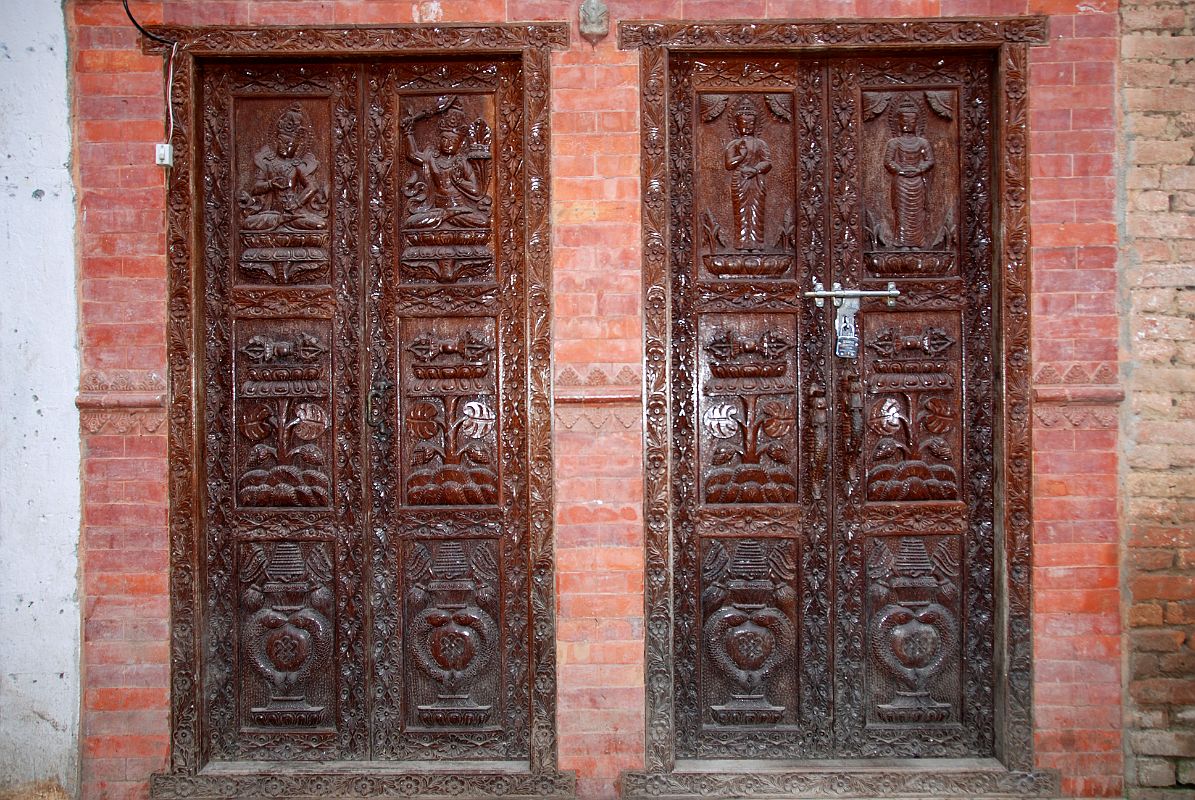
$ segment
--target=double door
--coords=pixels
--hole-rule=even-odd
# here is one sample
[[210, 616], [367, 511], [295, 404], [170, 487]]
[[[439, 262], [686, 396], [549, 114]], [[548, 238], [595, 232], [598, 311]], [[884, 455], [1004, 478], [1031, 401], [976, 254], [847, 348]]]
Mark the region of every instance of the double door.
[[669, 64], [669, 127], [672, 539], [675, 750], [677, 758], [817, 759], [991, 756], [994, 730], [994, 423], [997, 377], [994, 371], [992, 158], [993, 74], [991, 57], [956, 53], [907, 57], [812, 58], [674, 54]]
[[550, 528], [532, 521], [529, 424], [539, 424], [528, 407], [529, 315], [524, 159], [532, 137], [525, 127], [524, 65], [517, 54], [483, 59], [205, 62], [199, 73], [201, 256], [197, 368], [204, 389], [200, 419], [202, 544], [197, 563], [202, 591], [200, 746], [211, 761], [526, 760], [529, 756], [533, 683], [532, 537]]

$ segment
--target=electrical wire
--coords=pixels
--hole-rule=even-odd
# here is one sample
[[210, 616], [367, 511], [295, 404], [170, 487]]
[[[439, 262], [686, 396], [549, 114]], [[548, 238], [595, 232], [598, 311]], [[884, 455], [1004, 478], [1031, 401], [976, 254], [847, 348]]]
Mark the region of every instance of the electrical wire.
[[178, 42], [164, 38], [149, 31], [142, 26], [134, 17], [129, 7], [128, 0], [122, 0], [124, 9], [129, 20], [141, 34], [160, 43], [168, 45], [176, 45]]
[[172, 99], [173, 95], [173, 77], [175, 57], [178, 49], [178, 43], [177, 41], [172, 44], [170, 54], [168, 58], [167, 75], [166, 94], [168, 118], [168, 131], [166, 139], [166, 143], [172, 145], [173, 141], [174, 126], [175, 122]]

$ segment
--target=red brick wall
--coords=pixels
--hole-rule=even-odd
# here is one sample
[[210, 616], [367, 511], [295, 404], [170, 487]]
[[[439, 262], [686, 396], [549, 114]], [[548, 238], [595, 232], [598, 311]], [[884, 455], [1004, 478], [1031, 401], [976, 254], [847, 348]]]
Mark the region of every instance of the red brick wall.
[[[1043, 398], [1036, 411], [1036, 648], [1038, 748], [1040, 765], [1060, 768], [1068, 795], [1119, 795], [1122, 774], [1116, 414], [1100, 403], [1115, 394], [1117, 363], [1115, 180], [1115, 78], [1118, 37], [1116, 0], [740, 0], [732, 5], [738, 18], [1051, 13], [1053, 45], [1033, 51], [1032, 102], [1035, 369]], [[619, 771], [642, 766], [643, 730], [641, 447], [639, 409], [625, 399], [602, 405], [559, 403], [556, 423], [561, 765], [579, 772], [579, 790], [586, 797], [613, 796]], [[73, 48], [76, 160], [79, 185], [83, 365], [99, 395], [154, 392], [153, 373], [164, 373], [164, 194], [150, 145], [162, 138], [162, 60], [141, 56], [117, 0], [68, 0], [67, 13]], [[159, 414], [148, 410], [95, 415], [85, 438], [84, 558], [85, 622], [84, 794], [87, 798], [142, 796], [148, 773], [164, 765], [167, 743], [165, 442]], [[557, 391], [563, 397], [638, 394], [641, 371], [637, 63], [635, 54], [617, 51], [613, 35], [594, 48], [576, 36], [571, 50], [553, 55], [553, 178]], [[302, 24], [573, 19], [578, 3], [559, 0], [320, 0], [170, 0], [132, 4], [141, 20], [185, 23]], [[612, 0], [611, 18], [714, 18], [730, 6], [722, 0]]]
[[1128, 377], [1129, 408], [1126, 417], [1126, 550], [1129, 639], [1128, 693], [1131, 796], [1144, 799], [1185, 798], [1195, 793], [1195, 607], [1195, 396], [1190, 375], [1195, 358], [1195, 266], [1195, 121], [1190, 59], [1195, 58], [1195, 9], [1185, 3], [1127, 2], [1123, 3], [1123, 71], [1127, 175], [1126, 235], [1123, 256], [1129, 310], [1127, 347], [1134, 366]]

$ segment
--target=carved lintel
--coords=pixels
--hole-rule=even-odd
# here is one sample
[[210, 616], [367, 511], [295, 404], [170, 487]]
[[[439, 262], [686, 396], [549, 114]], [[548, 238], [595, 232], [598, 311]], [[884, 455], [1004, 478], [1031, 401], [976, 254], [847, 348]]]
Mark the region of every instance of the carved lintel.
[[977, 18], [954, 17], [899, 20], [877, 20], [859, 19], [828, 21], [771, 20], [758, 23], [743, 22], [733, 23], [621, 21], [618, 27], [618, 44], [620, 49], [666, 46], [670, 49], [693, 48], [741, 48], [749, 46], [865, 46], [869, 48], [932, 45], [997, 45], [1005, 42], [1044, 46], [1049, 42], [1049, 22], [1046, 16]]
[[1035, 403], [1064, 406], [1112, 406], [1120, 404], [1125, 398], [1125, 391], [1123, 386], [1119, 384], [1107, 385], [1064, 385], [1038, 386], [1033, 388], [1033, 399]]
[[[519, 24], [468, 25], [436, 24], [383, 27], [368, 26], [312, 28], [270, 27], [213, 27], [151, 26], [148, 30], [157, 37], [178, 43], [180, 48], [195, 56], [221, 55], [320, 54], [324, 55], [381, 54], [396, 50], [436, 52], [444, 50], [502, 52], [520, 52], [527, 47], [567, 48], [569, 44], [569, 24], [561, 22], [538, 22]], [[164, 53], [170, 47], [143, 36], [141, 40], [143, 53]]]

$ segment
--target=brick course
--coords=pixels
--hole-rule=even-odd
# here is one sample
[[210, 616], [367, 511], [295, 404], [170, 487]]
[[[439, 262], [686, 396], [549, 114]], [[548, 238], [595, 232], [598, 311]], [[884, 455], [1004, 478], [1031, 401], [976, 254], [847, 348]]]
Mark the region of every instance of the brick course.
[[1141, 800], [1173, 800], [1195, 797], [1195, 718], [1189, 711], [1195, 703], [1195, 533], [1195, 386], [1190, 377], [1195, 358], [1195, 206], [1192, 202], [1195, 185], [1195, 89], [1190, 60], [1195, 54], [1190, 4], [1165, 2], [1125, 2], [1122, 7], [1122, 103], [1127, 173], [1122, 257], [1127, 313], [1125, 336], [1128, 402], [1125, 414], [1125, 546], [1128, 670], [1126, 681], [1129, 797]]
[[[1032, 51], [1031, 125], [1036, 383], [1044, 386], [1085, 387], [1115, 384], [1120, 323], [1116, 311], [1115, 125], [1118, 22], [1116, 0], [748, 0], [733, 5], [736, 18], [1051, 13], [1052, 45]], [[1035, 419], [1037, 753], [1041, 765], [1062, 770], [1064, 794], [1117, 797], [1122, 791], [1120, 590], [1117, 420], [1105, 407], [1042, 404]], [[560, 754], [562, 768], [577, 770], [583, 797], [613, 797], [620, 770], [643, 767], [643, 721], [641, 447], [638, 410], [628, 402], [623, 408], [556, 417]], [[152, 143], [162, 139], [162, 59], [142, 56], [118, 0], [69, 0], [66, 8], [71, 39], [79, 216], [82, 369], [143, 375], [165, 372], [164, 194], [161, 171], [151, 165]], [[84, 798], [144, 797], [146, 776], [166, 763], [168, 698], [164, 427], [115, 421], [85, 435], [83, 560], [85, 605]], [[553, 55], [553, 179], [555, 354], [561, 391], [583, 394], [596, 386], [637, 393], [641, 358], [638, 88], [637, 54], [616, 50], [614, 35], [592, 48], [574, 32], [572, 49]], [[574, 19], [577, 3], [560, 0], [286, 0], [158, 0], [131, 4], [139, 20], [188, 24], [332, 24]], [[1195, 547], [1176, 524], [1185, 511], [1173, 493], [1158, 491], [1135, 510], [1134, 542], [1179, 553]], [[1175, 198], [1166, 214], [1136, 224], [1179, 227], [1192, 205], [1195, 170], [1162, 169], [1153, 160], [1129, 174], [1138, 187]], [[611, 18], [715, 18], [729, 6], [713, 0], [610, 0]], [[1182, 416], [1151, 411], [1154, 427], [1139, 428], [1147, 457], [1191, 464], [1195, 450], [1166, 449], [1192, 425], [1189, 401]], [[1146, 262], [1134, 274], [1144, 288], [1177, 291], [1184, 281], [1176, 254]], [[1140, 620], [1192, 619], [1195, 608], [1171, 597], [1138, 601]], [[1162, 102], [1179, 109], [1185, 86], [1141, 86], [1132, 103]], [[1158, 298], [1175, 320], [1192, 307]], [[1169, 773], [1155, 764], [1146, 771], [1155, 780]], [[1141, 60], [1154, 59], [1148, 43], [1140, 43]], [[1182, 153], [1159, 146], [1153, 157]], [[1142, 70], [1143, 79], [1160, 80], [1158, 71]], [[1178, 141], [1159, 133], [1149, 141]]]

